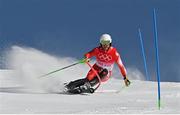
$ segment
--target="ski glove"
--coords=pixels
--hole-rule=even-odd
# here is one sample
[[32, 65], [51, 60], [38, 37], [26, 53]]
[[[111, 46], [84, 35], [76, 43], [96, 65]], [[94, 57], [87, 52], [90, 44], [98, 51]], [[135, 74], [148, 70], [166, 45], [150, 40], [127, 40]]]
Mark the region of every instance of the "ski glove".
[[88, 58], [84, 58], [79, 61], [81, 63], [85, 63], [90, 61], [90, 59]]
[[85, 57], [84, 60], [85, 63], [90, 61], [90, 59]]
[[129, 86], [131, 82], [129, 80], [127, 77], [124, 77], [124, 81], [126, 86]]

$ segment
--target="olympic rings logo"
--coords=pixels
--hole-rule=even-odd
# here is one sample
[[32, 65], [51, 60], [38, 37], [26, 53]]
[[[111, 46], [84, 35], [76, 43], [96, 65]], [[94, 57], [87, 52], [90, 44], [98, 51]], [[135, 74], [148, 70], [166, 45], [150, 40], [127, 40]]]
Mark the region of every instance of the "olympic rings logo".
[[103, 61], [107, 62], [112, 60], [112, 56], [107, 54], [100, 53], [99, 52], [98, 57], [101, 61]]

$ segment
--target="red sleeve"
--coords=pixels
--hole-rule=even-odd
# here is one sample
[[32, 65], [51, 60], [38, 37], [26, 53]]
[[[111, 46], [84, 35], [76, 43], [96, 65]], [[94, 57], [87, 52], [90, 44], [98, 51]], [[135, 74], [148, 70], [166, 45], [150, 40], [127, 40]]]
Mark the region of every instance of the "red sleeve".
[[94, 49], [84, 55], [86, 58], [90, 58], [96, 55], [97, 48], [94, 48]]
[[122, 77], [126, 77], [127, 74], [125, 66], [123, 64], [119, 53], [116, 51], [115, 54], [117, 58], [116, 57], [116, 62], [120, 70], [122, 75], [124, 76]]

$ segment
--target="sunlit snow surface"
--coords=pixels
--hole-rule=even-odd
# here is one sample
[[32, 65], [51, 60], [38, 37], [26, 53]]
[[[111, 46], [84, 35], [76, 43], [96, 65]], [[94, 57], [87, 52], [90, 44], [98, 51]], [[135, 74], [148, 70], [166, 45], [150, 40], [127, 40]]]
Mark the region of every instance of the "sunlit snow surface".
[[[124, 87], [124, 82], [122, 81], [122, 77], [118, 69], [114, 67], [112, 78], [106, 83], [101, 85], [97, 91], [93, 94], [74, 95], [70, 95], [62, 93], [63, 87], [63, 83], [73, 80], [85, 77], [90, 68], [85, 64], [80, 64], [67, 69], [48, 76], [43, 78], [39, 78], [40, 76], [49, 72], [71, 64], [78, 61], [77, 59], [71, 57], [53, 56], [45, 53], [36, 49], [16, 46], [13, 46], [8, 52], [7, 50], [6, 63], [11, 70], [0, 70], [0, 113], [12, 113], [16, 114], [20, 113], [25, 114], [25, 113], [50, 114], [58, 113], [63, 114], [67, 113], [70, 114], [81, 114], [79, 113], [95, 114], [118, 113], [116, 114], [125, 113], [132, 113], [136, 114], [143, 113], [153, 113], [157, 114], [164, 113], [175, 114], [180, 114], [180, 83], [173, 83], [165, 82], [161, 83], [161, 109], [159, 110], [157, 106], [157, 82], [148, 82], [143, 80], [144, 78], [143, 74], [135, 67], [127, 67], [128, 76], [132, 83], [130, 87]], [[93, 64], [93, 60], [90, 60], [91, 64]]]
[[47, 114], [62, 113], [74, 114], [87, 113], [95, 114], [102, 113], [102, 114], [109, 113], [132, 113], [136, 114], [141, 113], [157, 113], [155, 114], [164, 113], [168, 113], [172, 114], [176, 113], [180, 113], [180, 83], [175, 83], [165, 82], [161, 83], [161, 109], [159, 110], [157, 106], [157, 82], [151, 82], [135, 80], [132, 80], [132, 83], [130, 87], [125, 87], [122, 80], [115, 79], [111, 79], [106, 83], [101, 85], [101, 87], [93, 94], [74, 95], [62, 94], [62, 85], [61, 81], [54, 82], [54, 86], [53, 84], [46, 86], [47, 81], [51, 82], [52, 79], [49, 78], [42, 87], [37, 87], [23, 86], [20, 80], [12, 76], [13, 71], [1, 70], [0, 79], [1, 82], [0, 87], [0, 113], [49, 113]]

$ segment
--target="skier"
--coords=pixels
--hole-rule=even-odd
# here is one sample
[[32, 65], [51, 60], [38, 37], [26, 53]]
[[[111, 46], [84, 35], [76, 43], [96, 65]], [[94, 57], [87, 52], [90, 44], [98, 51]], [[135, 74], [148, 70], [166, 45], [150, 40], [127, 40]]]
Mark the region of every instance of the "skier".
[[95, 70], [98, 74], [101, 80], [101, 82], [104, 82], [108, 80], [112, 74], [112, 70], [114, 65], [114, 62], [116, 62], [120, 70], [124, 80], [126, 86], [128, 86], [130, 85], [130, 81], [128, 80], [126, 70], [121, 60], [120, 54], [117, 52], [116, 48], [112, 47], [112, 40], [110, 35], [108, 34], [103, 34], [100, 38], [100, 45], [84, 55], [85, 56], [84, 60], [88, 62], [90, 58], [94, 56], [96, 57], [96, 62], [93, 66], [92, 65], [93, 69], [90, 69], [86, 77], [86, 78], [76, 80], [71, 82], [67, 84], [65, 84], [66, 91], [70, 93], [76, 93], [74, 94], [85, 93], [92, 93], [94, 92], [94, 88], [92, 88], [100, 82], [100, 81], [94, 71]]

